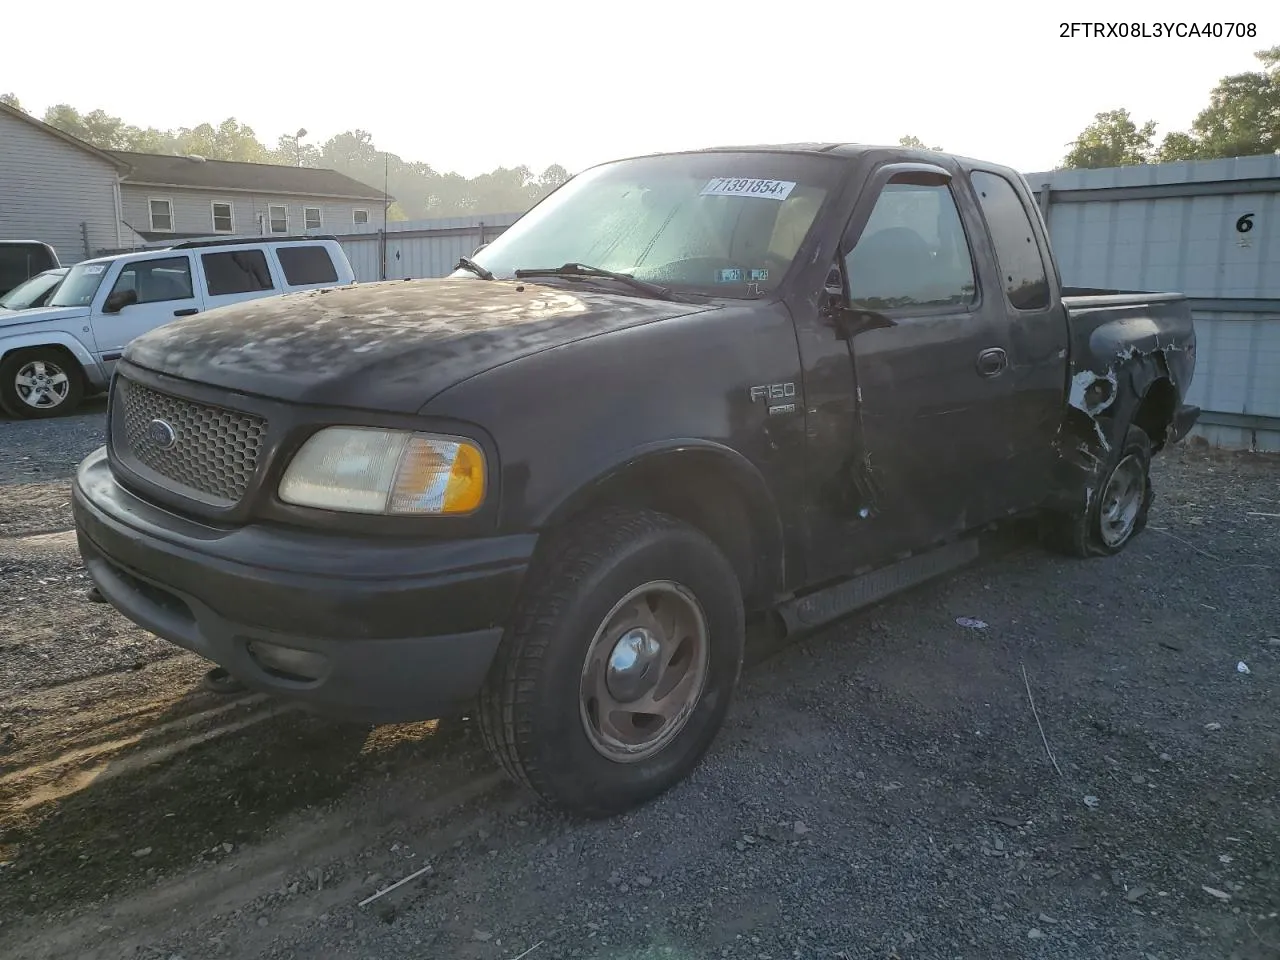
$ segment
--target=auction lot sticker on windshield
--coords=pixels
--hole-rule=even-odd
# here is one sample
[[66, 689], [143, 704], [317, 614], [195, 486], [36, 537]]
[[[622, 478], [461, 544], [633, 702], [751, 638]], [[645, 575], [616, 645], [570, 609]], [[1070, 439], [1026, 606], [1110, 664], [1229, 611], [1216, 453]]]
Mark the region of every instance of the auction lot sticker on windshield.
[[796, 186], [795, 182], [776, 180], [741, 178], [714, 178], [699, 193], [703, 196], [734, 196], [767, 198], [780, 201], [785, 200]]
[[93, 275], [101, 273], [105, 271], [105, 265], [88, 265], [83, 272], [87, 275]]

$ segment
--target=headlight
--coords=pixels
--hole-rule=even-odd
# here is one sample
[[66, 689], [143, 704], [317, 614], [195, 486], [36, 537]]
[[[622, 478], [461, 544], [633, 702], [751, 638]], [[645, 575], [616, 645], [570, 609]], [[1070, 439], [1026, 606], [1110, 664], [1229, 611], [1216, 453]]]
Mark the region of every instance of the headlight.
[[278, 487], [280, 499], [290, 504], [356, 513], [425, 515], [457, 515], [471, 513], [483, 503], [485, 492], [485, 461], [480, 447], [462, 438], [362, 427], [329, 427], [312, 435], [295, 455]]

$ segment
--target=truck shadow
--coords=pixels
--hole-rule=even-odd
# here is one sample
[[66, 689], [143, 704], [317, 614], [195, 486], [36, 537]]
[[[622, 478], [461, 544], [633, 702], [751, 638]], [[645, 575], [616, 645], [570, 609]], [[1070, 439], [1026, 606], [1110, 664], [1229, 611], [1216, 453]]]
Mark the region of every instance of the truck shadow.
[[378, 727], [334, 722], [258, 695], [217, 696], [192, 685], [166, 691], [159, 700], [122, 703], [109, 721], [56, 738], [44, 754], [0, 754], [0, 862], [5, 880], [0, 885], [0, 915], [16, 918], [91, 902], [183, 868], [216, 864], [295, 814], [317, 814], [356, 786], [405, 776], [412, 768], [428, 767], [427, 790], [442, 792], [458, 784], [452, 773], [489, 766], [472, 723], [462, 719]]

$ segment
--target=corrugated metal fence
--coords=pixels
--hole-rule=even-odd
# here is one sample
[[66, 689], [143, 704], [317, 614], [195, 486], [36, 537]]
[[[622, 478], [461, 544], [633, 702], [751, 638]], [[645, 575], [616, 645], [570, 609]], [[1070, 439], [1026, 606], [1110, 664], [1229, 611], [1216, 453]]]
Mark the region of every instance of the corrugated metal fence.
[[359, 232], [337, 235], [352, 265], [357, 281], [366, 282], [384, 279], [416, 279], [446, 276], [452, 272], [460, 256], [469, 255], [479, 246], [499, 235], [518, 218], [519, 214], [497, 214], [482, 216], [387, 223], [386, 230], [371, 226]]
[[1280, 451], [1280, 156], [1255, 157], [1089, 170], [1065, 170], [1026, 175], [1048, 221], [1052, 245], [1067, 285], [1152, 291], [1179, 291], [1190, 297], [1198, 337], [1197, 370], [1188, 400], [1204, 409], [1196, 432], [1220, 446]]

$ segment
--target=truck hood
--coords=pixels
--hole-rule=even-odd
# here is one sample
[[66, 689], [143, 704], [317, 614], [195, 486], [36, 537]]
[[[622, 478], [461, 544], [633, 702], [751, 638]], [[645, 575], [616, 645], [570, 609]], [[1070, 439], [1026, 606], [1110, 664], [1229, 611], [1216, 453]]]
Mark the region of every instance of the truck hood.
[[156, 372], [236, 391], [293, 402], [413, 414], [441, 390], [501, 364], [598, 334], [711, 309], [709, 305], [660, 301], [509, 281], [451, 278], [360, 284], [254, 300], [212, 310], [193, 318], [165, 325], [133, 340], [125, 350], [126, 361]]
[[43, 307], [21, 310], [7, 310], [0, 307], [0, 328], [41, 322], [83, 318], [90, 315], [90, 307]]

